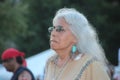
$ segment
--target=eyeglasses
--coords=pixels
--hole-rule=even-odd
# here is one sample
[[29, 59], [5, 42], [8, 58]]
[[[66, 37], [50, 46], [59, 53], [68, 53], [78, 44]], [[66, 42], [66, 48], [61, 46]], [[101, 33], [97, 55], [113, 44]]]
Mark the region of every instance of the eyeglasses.
[[61, 26], [55, 26], [57, 27], [52, 26], [54, 27], [50, 27], [49, 26], [48, 31], [50, 34], [55, 28], [56, 32], [64, 32], [66, 30]]
[[12, 58], [8, 59], [2, 60], [3, 63], [8, 62], [10, 62], [14, 59]]

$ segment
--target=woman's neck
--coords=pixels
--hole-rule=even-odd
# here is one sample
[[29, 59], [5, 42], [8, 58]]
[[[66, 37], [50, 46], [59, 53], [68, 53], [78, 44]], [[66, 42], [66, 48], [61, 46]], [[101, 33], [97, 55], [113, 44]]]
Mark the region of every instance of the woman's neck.
[[55, 50], [61, 60], [63, 60], [69, 56], [70, 56], [71, 52], [71, 50], [67, 49], [61, 49], [63, 50], [59, 49], [61, 50]]
[[65, 64], [70, 60], [70, 56], [69, 55], [66, 55], [62, 56], [58, 56], [56, 60], [56, 62], [57, 66], [61, 67]]

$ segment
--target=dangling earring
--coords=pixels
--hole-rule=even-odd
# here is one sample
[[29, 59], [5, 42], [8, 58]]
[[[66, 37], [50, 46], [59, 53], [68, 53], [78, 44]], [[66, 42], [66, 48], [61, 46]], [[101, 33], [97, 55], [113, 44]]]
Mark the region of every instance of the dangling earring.
[[72, 50], [72, 54], [74, 54], [77, 50], [77, 49], [76, 45], [73, 45], [72, 48], [71, 52]]

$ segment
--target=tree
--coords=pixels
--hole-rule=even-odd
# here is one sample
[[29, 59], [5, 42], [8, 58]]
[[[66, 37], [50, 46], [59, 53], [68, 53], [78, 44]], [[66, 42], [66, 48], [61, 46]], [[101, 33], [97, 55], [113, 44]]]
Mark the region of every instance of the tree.
[[18, 39], [22, 41], [20, 42], [17, 41], [18, 45], [20, 46], [22, 50], [26, 52], [27, 56], [30, 56], [38, 53], [44, 50], [49, 49], [49, 38], [48, 27], [51, 26], [52, 26], [52, 18], [56, 10], [61, 6], [61, 2], [60, 0], [56, 0], [51, 3], [51, 0], [28, 0], [30, 5], [29, 8], [29, 12], [30, 12], [28, 16], [29, 17], [29, 21], [28, 26], [29, 24], [29, 31], [30, 31], [32, 32], [28, 34], [27, 37], [22, 37], [21, 39], [21, 37]]
[[24, 4], [23, 4], [20, 2], [13, 5], [11, 1], [9, 0], [5, 0], [4, 2], [0, 2], [0, 47], [1, 45], [0, 49], [0, 53], [2, 53], [3, 50], [9, 47], [13, 47], [20, 48], [16, 45], [15, 40], [19, 34], [20, 35], [25, 36], [25, 35], [27, 31], [28, 26], [27, 25], [27, 20], [26, 15], [28, 11], [28, 9], [27, 11], [28, 5]]

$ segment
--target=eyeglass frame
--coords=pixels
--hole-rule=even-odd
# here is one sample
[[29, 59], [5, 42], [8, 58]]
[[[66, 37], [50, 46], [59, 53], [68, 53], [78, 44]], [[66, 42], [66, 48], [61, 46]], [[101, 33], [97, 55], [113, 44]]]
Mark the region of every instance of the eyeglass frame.
[[54, 30], [56, 30], [56, 32], [64, 32], [66, 30], [62, 27], [64, 26], [59, 26], [61, 25], [54, 27], [56, 26], [53, 26], [48, 28], [48, 32], [50, 33]]

